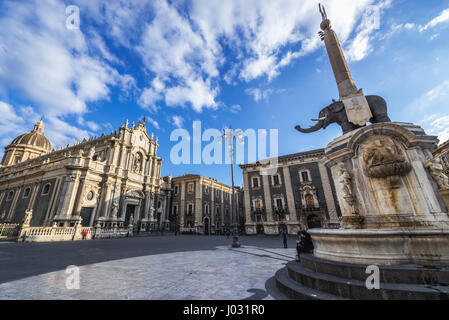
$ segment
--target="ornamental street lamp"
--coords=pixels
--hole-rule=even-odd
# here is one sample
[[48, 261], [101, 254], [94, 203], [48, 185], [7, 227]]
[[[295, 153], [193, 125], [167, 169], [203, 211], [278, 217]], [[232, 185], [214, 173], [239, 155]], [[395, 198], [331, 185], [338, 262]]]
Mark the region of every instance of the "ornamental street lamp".
[[234, 224], [233, 239], [232, 248], [236, 248], [240, 247], [237, 223], [237, 216], [235, 200], [234, 176], [234, 141], [239, 140], [241, 144], [244, 144], [244, 138], [240, 130], [234, 131], [231, 126], [228, 130], [224, 129], [224, 134], [220, 138], [224, 139], [228, 144], [231, 160], [231, 166], [232, 188], [232, 216], [234, 220]]

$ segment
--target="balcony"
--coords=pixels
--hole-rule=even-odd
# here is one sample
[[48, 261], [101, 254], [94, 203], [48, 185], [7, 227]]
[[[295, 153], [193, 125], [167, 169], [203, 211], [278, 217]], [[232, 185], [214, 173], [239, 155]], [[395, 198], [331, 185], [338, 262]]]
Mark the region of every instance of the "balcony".
[[284, 215], [289, 214], [288, 208], [285, 206], [283, 207], [275, 207], [273, 211], [275, 214]]
[[303, 207], [299, 208], [299, 211], [302, 212], [319, 212], [325, 210], [326, 210], [326, 206], [321, 206], [319, 207]]
[[258, 208], [254, 209], [252, 207], [252, 213], [255, 215], [263, 215], [265, 212], [266, 211], [262, 208]]

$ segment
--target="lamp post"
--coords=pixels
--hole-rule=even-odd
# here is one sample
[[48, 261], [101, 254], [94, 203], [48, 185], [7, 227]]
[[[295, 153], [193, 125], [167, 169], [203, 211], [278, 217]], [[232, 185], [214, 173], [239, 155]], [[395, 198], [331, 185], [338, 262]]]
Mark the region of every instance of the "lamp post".
[[234, 141], [240, 140], [241, 144], [245, 144], [244, 143], [243, 137], [240, 130], [233, 131], [232, 126], [228, 130], [224, 129], [224, 133], [222, 137], [228, 144], [231, 160], [231, 167], [232, 189], [232, 214], [234, 221], [234, 230], [232, 248], [236, 248], [240, 247], [237, 223], [236, 207], [235, 202], [234, 174]]

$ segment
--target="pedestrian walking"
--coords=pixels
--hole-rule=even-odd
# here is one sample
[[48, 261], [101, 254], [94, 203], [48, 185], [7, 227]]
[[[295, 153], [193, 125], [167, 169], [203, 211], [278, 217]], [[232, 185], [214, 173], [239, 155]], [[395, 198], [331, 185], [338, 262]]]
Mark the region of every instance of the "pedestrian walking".
[[87, 239], [88, 231], [86, 230], [85, 229], [82, 233], [82, 240], [86, 240]]

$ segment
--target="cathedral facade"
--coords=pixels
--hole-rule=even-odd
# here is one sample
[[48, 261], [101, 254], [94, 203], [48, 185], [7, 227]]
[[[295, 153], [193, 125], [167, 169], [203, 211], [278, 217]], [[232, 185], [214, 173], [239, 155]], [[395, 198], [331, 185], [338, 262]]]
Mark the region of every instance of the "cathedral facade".
[[100, 137], [82, 141], [58, 150], [52, 150], [50, 142], [44, 135], [44, 124], [42, 120], [35, 125], [33, 130], [14, 139], [10, 145], [6, 147], [0, 168], [0, 223], [21, 223], [27, 211], [32, 211], [31, 226], [74, 226], [82, 217], [82, 226], [123, 227], [132, 223], [139, 230], [149, 231], [160, 228], [170, 228], [169, 218], [170, 177], [160, 179], [162, 159], [157, 156], [158, 139], [147, 133], [145, 123], [141, 122], [129, 128], [128, 120], [118, 131]]

